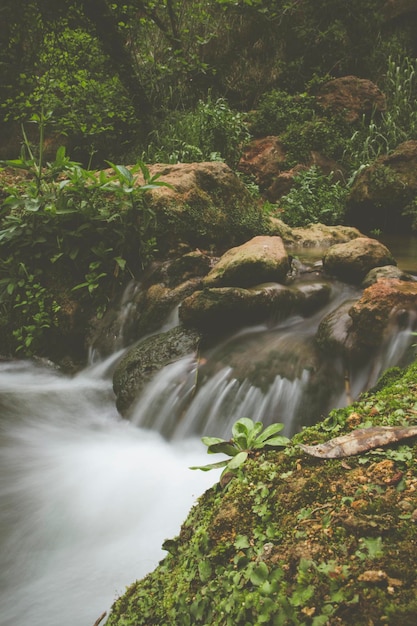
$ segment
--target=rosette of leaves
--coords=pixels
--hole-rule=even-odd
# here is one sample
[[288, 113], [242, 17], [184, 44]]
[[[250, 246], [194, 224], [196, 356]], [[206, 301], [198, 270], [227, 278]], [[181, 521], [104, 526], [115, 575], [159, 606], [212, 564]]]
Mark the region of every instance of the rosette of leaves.
[[254, 453], [267, 447], [285, 447], [289, 442], [288, 438], [278, 434], [283, 430], [284, 425], [280, 423], [275, 423], [270, 425], [264, 429], [263, 423], [259, 421], [255, 422], [252, 419], [244, 417], [235, 422], [232, 428], [232, 438], [227, 441], [223, 439], [214, 437], [203, 437], [202, 441], [207, 447], [208, 454], [222, 453], [232, 458], [202, 466], [194, 466], [190, 468], [205, 471], [224, 467], [224, 469], [220, 477], [220, 484], [227, 474], [234, 474], [245, 462]]

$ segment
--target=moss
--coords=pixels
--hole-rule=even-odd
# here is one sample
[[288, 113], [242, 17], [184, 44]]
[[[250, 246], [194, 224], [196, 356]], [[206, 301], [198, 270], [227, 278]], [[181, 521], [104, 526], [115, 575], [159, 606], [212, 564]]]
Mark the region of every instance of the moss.
[[399, 375], [385, 377], [386, 385], [347, 408], [333, 411], [323, 422], [300, 432], [285, 451], [259, 453], [245, 463], [239, 474], [222, 489], [218, 483], [201, 497], [182, 526], [179, 536], [165, 544], [168, 554], [154, 572], [135, 584], [114, 604], [107, 626], [169, 624], [206, 624], [224, 626], [239, 624], [272, 624], [318, 626], [328, 624], [412, 624], [415, 617], [417, 581], [417, 525], [413, 522], [417, 509], [417, 445], [413, 439], [346, 459], [322, 460], [305, 455], [296, 444], [322, 441], [351, 430], [359, 422], [362, 426], [412, 423], [417, 417], [417, 362]]

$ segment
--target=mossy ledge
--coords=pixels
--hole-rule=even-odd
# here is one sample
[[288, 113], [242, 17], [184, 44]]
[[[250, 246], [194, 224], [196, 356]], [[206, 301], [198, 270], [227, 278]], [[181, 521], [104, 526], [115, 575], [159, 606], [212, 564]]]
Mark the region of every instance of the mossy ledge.
[[217, 484], [203, 494], [182, 526], [178, 537], [164, 543], [168, 555], [151, 574], [131, 585], [113, 607], [106, 626], [194, 625], [251, 626], [255, 624], [320, 626], [337, 624], [411, 626], [417, 614], [417, 438], [347, 458], [327, 460], [307, 456], [297, 445], [318, 443], [361, 427], [376, 425], [408, 425], [417, 423], [417, 361], [404, 370], [383, 378], [385, 386], [380, 384], [349, 407], [332, 411], [326, 419], [296, 435], [285, 451], [262, 451], [253, 456], [224, 488]]

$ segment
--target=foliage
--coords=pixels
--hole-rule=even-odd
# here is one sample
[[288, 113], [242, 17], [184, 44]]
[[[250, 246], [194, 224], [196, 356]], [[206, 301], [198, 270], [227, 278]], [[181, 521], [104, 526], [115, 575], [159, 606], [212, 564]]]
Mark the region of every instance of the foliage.
[[224, 98], [213, 99], [209, 93], [205, 101], [201, 100], [193, 111], [184, 113], [178, 112], [172, 114], [151, 134], [151, 141], [147, 153], [148, 160], [171, 163], [218, 160], [223, 160], [232, 167], [237, 165], [241, 154], [242, 145], [248, 140], [249, 134], [242, 114], [232, 110]]
[[122, 283], [127, 277], [139, 272], [153, 256], [155, 217], [147, 206], [144, 196], [145, 191], [164, 184], [151, 174], [143, 161], [130, 168], [110, 163], [111, 170], [98, 173], [83, 168], [68, 158], [64, 147], [59, 148], [53, 161], [44, 164], [43, 153], [44, 128], [49, 116], [42, 114], [32, 119], [39, 125], [40, 139], [36, 158], [24, 131], [25, 142], [20, 159], [4, 161], [2, 165], [25, 174], [7, 187], [1, 209], [1, 224], [0, 239], [2, 246], [0, 270], [0, 303], [15, 340], [14, 350], [31, 353], [38, 349], [45, 331], [57, 325], [57, 315], [60, 307], [52, 296], [54, 281], [59, 284], [64, 283], [69, 289], [85, 291], [92, 299], [97, 310], [103, 312], [114, 285]]
[[307, 170], [301, 171], [294, 177], [294, 185], [288, 194], [280, 199], [279, 206], [279, 215], [289, 226], [305, 226], [312, 223], [322, 223], [328, 225], [343, 224], [345, 208], [345, 201], [348, 191], [339, 181], [335, 182], [333, 173], [325, 176], [317, 166], [313, 166]]
[[279, 135], [283, 133], [291, 125], [299, 126], [313, 118], [315, 113], [314, 98], [304, 93], [292, 95], [281, 89], [275, 89], [263, 95], [258, 103], [256, 111], [251, 115], [250, 122], [251, 131], [254, 136]]
[[417, 60], [405, 56], [398, 59], [389, 58], [384, 82], [382, 88], [387, 98], [387, 109], [379, 116], [374, 112], [370, 121], [363, 118], [360, 128], [353, 133], [347, 146], [345, 157], [353, 169], [358, 170], [361, 166], [369, 164], [382, 154], [386, 154], [395, 149], [398, 144], [406, 140], [417, 138]]
[[276, 434], [282, 431], [285, 425], [276, 423], [269, 426], [264, 430], [262, 422], [255, 422], [248, 418], [241, 418], [235, 422], [232, 428], [232, 433], [233, 437], [230, 441], [226, 441], [220, 438], [210, 437], [203, 437], [202, 441], [208, 448], [207, 452], [210, 454], [217, 453], [225, 454], [231, 457], [231, 460], [226, 460], [204, 466], [194, 467], [190, 469], [199, 469], [205, 471], [224, 467], [221, 478], [227, 474], [236, 472], [245, 462], [251, 454], [266, 447], [281, 447], [286, 446], [289, 442], [288, 438]]
[[64, 28], [57, 38], [56, 33], [46, 33], [40, 49], [39, 58], [31, 78], [26, 73], [19, 76], [21, 88], [16, 96], [8, 98], [0, 105], [5, 121], [27, 122], [36, 110], [54, 111], [54, 118], [48, 119], [49, 135], [70, 136], [77, 151], [85, 158], [86, 154], [97, 151], [109, 153], [108, 146], [110, 142], [115, 145], [117, 136], [134, 132], [133, 111], [120, 82], [116, 76], [109, 74], [105, 58], [99, 47], [97, 40], [88, 33], [79, 28], [74, 29]]

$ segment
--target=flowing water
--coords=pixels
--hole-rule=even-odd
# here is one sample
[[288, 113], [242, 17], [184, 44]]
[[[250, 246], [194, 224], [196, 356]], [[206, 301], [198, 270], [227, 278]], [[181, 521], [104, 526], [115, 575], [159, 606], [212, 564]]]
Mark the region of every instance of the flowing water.
[[[0, 362], [0, 626], [91, 626], [128, 584], [152, 570], [163, 556], [162, 540], [176, 535], [194, 499], [218, 479], [218, 472], [192, 472], [187, 467], [208, 462], [200, 439], [201, 433], [229, 437], [231, 424], [242, 415], [256, 419], [284, 422], [289, 435], [316, 414], [347, 402], [343, 367], [335, 360], [317, 369], [312, 339], [322, 316], [338, 303], [358, 295], [351, 287], [337, 286], [328, 307], [306, 319], [293, 317], [272, 327], [262, 326], [245, 329], [205, 354], [197, 362], [191, 355], [163, 369], [149, 385], [134, 410], [131, 422], [120, 419], [116, 411], [111, 383], [112, 369], [122, 351], [70, 378], [39, 362]], [[390, 340], [372, 362], [352, 373], [350, 393], [354, 396], [375, 381], [382, 369], [400, 361], [412, 341], [411, 326], [394, 329]], [[313, 379], [313, 371], [320, 371], [322, 378]]]
[[164, 539], [175, 536], [195, 498], [216, 480], [216, 475], [190, 471], [189, 465], [206, 463], [206, 456], [199, 439], [168, 444], [158, 433], [138, 428], [117, 417], [111, 390], [111, 381], [93, 371], [87, 371], [70, 380], [47, 368], [29, 363], [4, 363], [0, 369], [0, 556], [0, 626], [91, 626], [128, 584], [152, 570], [163, 556], [161, 545]]

